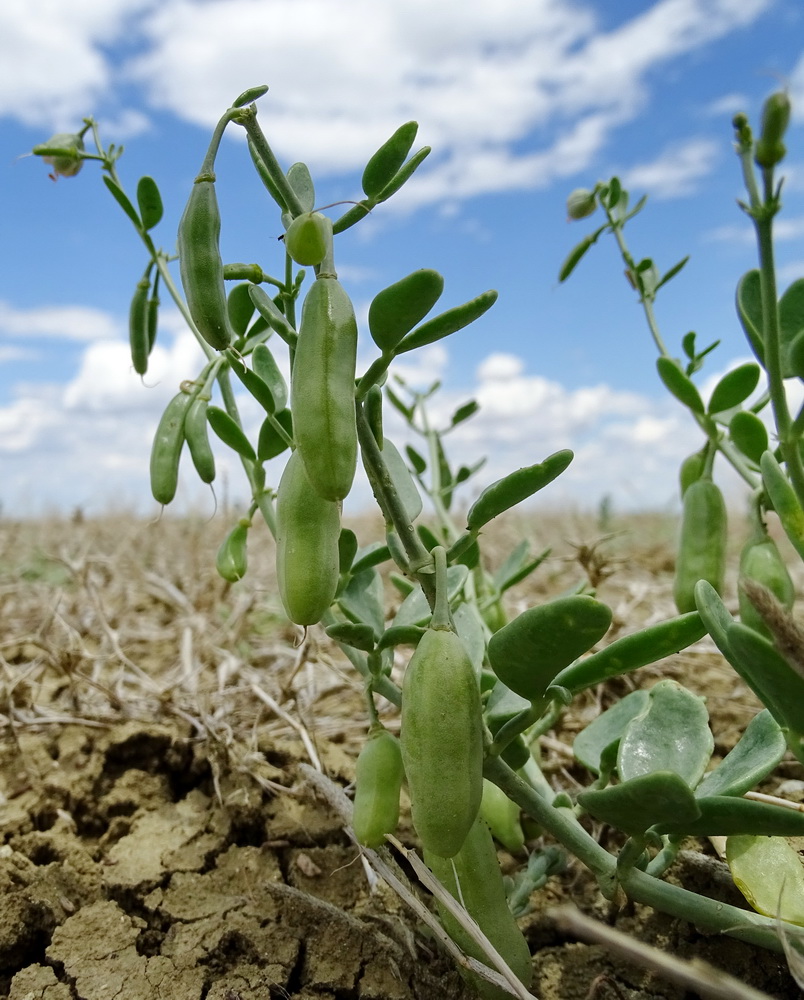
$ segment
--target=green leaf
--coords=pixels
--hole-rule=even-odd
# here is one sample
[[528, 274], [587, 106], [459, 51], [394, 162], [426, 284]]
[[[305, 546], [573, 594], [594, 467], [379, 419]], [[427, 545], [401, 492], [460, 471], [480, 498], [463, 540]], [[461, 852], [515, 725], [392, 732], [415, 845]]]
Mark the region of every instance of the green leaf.
[[798, 373], [793, 368], [791, 357], [791, 349], [796, 337], [804, 328], [804, 278], [795, 281], [786, 289], [779, 302], [780, 348], [782, 363], [782, 377], [792, 377]]
[[392, 181], [406, 160], [418, 132], [418, 122], [409, 121], [398, 128], [393, 134], [371, 157], [364, 170], [361, 183], [365, 194], [370, 198], [377, 198]]
[[271, 420], [277, 421], [291, 440], [293, 432], [292, 423], [292, 415], [290, 409], [286, 408], [271, 416], [267, 416], [263, 422], [259, 433], [257, 454], [260, 462], [264, 462], [276, 457], [289, 447], [288, 442], [278, 433]]
[[358, 542], [355, 533], [350, 529], [346, 528], [342, 528], [339, 537], [338, 545], [339, 557], [339, 570], [342, 576], [348, 573], [352, 565], [358, 549]]
[[733, 835], [728, 838], [726, 846], [726, 858], [735, 884], [754, 910], [767, 916], [804, 926], [804, 869], [799, 854], [786, 839], [779, 837], [762, 837], [746, 835]]
[[568, 467], [574, 456], [571, 450], [562, 450], [551, 455], [541, 463], [520, 469], [497, 481], [484, 490], [469, 510], [467, 517], [467, 529], [475, 533], [495, 517], [533, 495], [554, 480]]
[[617, 205], [620, 200], [622, 193], [622, 188], [618, 177], [614, 176], [609, 183], [607, 193], [605, 198], [608, 209], [613, 210]]
[[137, 188], [137, 201], [144, 229], [149, 230], [156, 226], [161, 220], [163, 215], [163, 206], [159, 189], [152, 177], [146, 175], [140, 178]]
[[486, 648], [486, 632], [483, 621], [474, 604], [461, 603], [453, 613], [453, 617], [456, 630], [462, 641], [477, 676], [479, 679], [485, 656]]
[[597, 240], [600, 234], [600, 229], [596, 232], [587, 236], [578, 243], [570, 252], [564, 262], [559, 272], [558, 279], [560, 283], [565, 281], [572, 273], [577, 265], [589, 249]]
[[692, 411], [702, 415], [706, 411], [698, 390], [673, 359], [662, 356], [657, 359], [657, 370], [662, 381], [670, 393]]
[[[432, 616], [432, 612], [420, 585], [415, 585], [398, 609], [394, 619], [393, 625], [410, 625], [427, 626]], [[463, 586], [468, 576], [469, 570], [464, 566], [459, 564], [448, 567], [447, 578], [448, 600], [452, 603]]]
[[288, 394], [287, 384], [270, 349], [264, 344], [257, 344], [252, 353], [252, 364], [254, 373], [268, 386], [277, 410], [282, 410], [287, 406]]
[[429, 313], [443, 292], [444, 279], [437, 271], [429, 269], [419, 269], [378, 293], [369, 305], [368, 320], [370, 333], [377, 346], [385, 353], [393, 351], [404, 337]]
[[573, 745], [573, 754], [579, 762], [595, 774], [599, 774], [601, 770], [601, 759], [604, 751], [614, 743], [618, 743], [631, 720], [647, 708], [649, 697], [648, 691], [640, 689], [630, 693], [597, 717], [576, 736]]
[[230, 349], [227, 353], [231, 368], [249, 392], [260, 404], [267, 413], [274, 414], [278, 408], [270, 388], [256, 373], [247, 367], [245, 360], [234, 351]]
[[207, 410], [207, 419], [214, 432], [227, 445], [243, 457], [251, 461], [256, 461], [256, 454], [252, 446], [242, 429], [226, 411], [216, 406], [209, 406]]
[[802, 329], [791, 339], [787, 353], [787, 363], [790, 375], [795, 377], [804, 378], [804, 329]]
[[382, 580], [378, 572], [372, 568], [353, 575], [343, 592], [337, 598], [337, 603], [345, 615], [353, 622], [370, 626], [377, 641], [384, 631], [384, 597]]
[[498, 678], [516, 693], [533, 702], [540, 700], [559, 672], [603, 637], [610, 627], [612, 615], [610, 607], [586, 595], [572, 595], [526, 610], [492, 636], [488, 644], [488, 656], [490, 664]]
[[393, 442], [384, 437], [381, 451], [382, 457], [385, 463], [394, 488], [398, 494], [408, 519], [413, 523], [422, 511], [422, 500], [417, 487], [405, 462]]
[[411, 625], [403, 626], [392, 626], [384, 631], [377, 646], [378, 650], [394, 647], [398, 645], [409, 645], [416, 646], [421, 638], [426, 634], [426, 628]]
[[480, 407], [476, 400], [471, 400], [456, 409], [451, 418], [450, 428], [453, 428], [469, 418], [479, 411]]
[[408, 423], [411, 423], [413, 418], [413, 408], [406, 405], [402, 401], [394, 392], [390, 387], [386, 386], [385, 392], [389, 400], [396, 410], [405, 418]]
[[695, 790], [696, 796], [721, 795], [742, 795], [754, 787], [773, 771], [785, 754], [787, 747], [784, 734], [770, 712], [766, 709], [755, 716], [746, 728], [741, 738], [718, 767], [707, 773]]
[[696, 356], [695, 348], [696, 334], [693, 330], [685, 334], [682, 340], [682, 348], [687, 357], [691, 360], [695, 360]]
[[416, 152], [397, 172], [391, 180], [374, 199], [377, 204], [381, 203], [387, 200], [395, 194], [410, 178], [416, 170], [431, 152], [431, 147], [425, 146]]
[[426, 470], [427, 464], [424, 458], [411, 445], [406, 445], [406, 453], [411, 466], [417, 475], [423, 474]]
[[124, 192], [108, 175], [104, 174], [103, 180], [110, 192], [139, 231], [143, 229], [143, 224], [132, 204]]
[[313, 181], [306, 163], [296, 162], [290, 166], [287, 172], [287, 178], [290, 185], [299, 200], [304, 212], [312, 212], [315, 205], [315, 193]]
[[254, 303], [250, 295], [250, 288], [254, 286], [250, 282], [246, 282], [234, 286], [229, 292], [227, 298], [227, 311], [232, 329], [237, 337], [243, 337], [255, 310]]
[[792, 486], [773, 454], [768, 450], [761, 456], [760, 465], [764, 487], [788, 537], [800, 556], [804, 559], [804, 511]]
[[730, 796], [709, 796], [696, 799], [700, 812], [699, 818], [686, 822], [676, 817], [657, 822], [656, 831], [659, 835], [708, 837], [747, 834], [765, 836], [777, 836], [798, 837], [804, 836], [804, 813], [766, 803]]
[[386, 543], [379, 541], [375, 541], [357, 551], [352, 567], [352, 573], [358, 573], [387, 561], [390, 559], [390, 553]]
[[701, 813], [701, 807], [687, 784], [674, 771], [655, 771], [600, 790], [594, 789], [583, 791], [578, 797], [578, 803], [595, 818], [619, 829], [632, 836], [640, 836], [653, 825], [673, 822], [685, 831]]
[[630, 722], [620, 742], [617, 761], [617, 769], [621, 780], [625, 781], [655, 772], [673, 771], [693, 789], [699, 782], [711, 758], [715, 743], [708, 722], [708, 713], [702, 699], [672, 680], [662, 680], [649, 691], [649, 701], [642, 713]]
[[726, 630], [728, 646], [737, 662], [733, 666], [771, 712], [781, 727], [796, 735], [804, 734], [804, 678], [790, 666], [788, 662], [769, 640], [742, 623], [732, 622]]
[[749, 343], [759, 361], [764, 364], [764, 345], [762, 311], [761, 279], [759, 270], [753, 269], [743, 276], [738, 284], [736, 295], [736, 306], [739, 318]]
[[489, 290], [471, 300], [442, 313], [418, 327], [404, 337], [397, 346], [396, 353], [401, 354], [438, 341], [466, 327], [481, 317], [496, 301], [498, 294], [495, 290]]
[[327, 627], [326, 632], [328, 636], [336, 641], [367, 652], [372, 652], [375, 645], [374, 633], [372, 627], [366, 624], [349, 622], [342, 622]]
[[656, 662], [685, 648], [701, 639], [706, 633], [706, 628], [698, 612], [691, 612], [682, 616], [661, 622], [616, 640], [604, 648], [569, 666], [556, 677], [555, 683], [568, 689], [574, 694], [601, 683], [615, 676], [622, 676], [645, 665]]
[[758, 465], [764, 452], [768, 450], [769, 440], [767, 428], [760, 418], [751, 411], [741, 410], [734, 414], [729, 424], [729, 434], [734, 444], [741, 452]]
[[295, 347], [297, 337], [297, 333], [289, 323], [284, 315], [279, 309], [271, 297], [259, 285], [254, 285], [249, 288], [249, 293], [256, 308], [272, 329], [290, 346]]
[[708, 413], [714, 414], [729, 410], [737, 406], [747, 399], [756, 388], [760, 377], [760, 368], [756, 363], [750, 362], [739, 366], [724, 375], [714, 388], [709, 402]]
[[668, 282], [680, 272], [689, 260], [689, 256], [686, 256], [669, 269], [660, 279], [656, 286], [656, 291]]

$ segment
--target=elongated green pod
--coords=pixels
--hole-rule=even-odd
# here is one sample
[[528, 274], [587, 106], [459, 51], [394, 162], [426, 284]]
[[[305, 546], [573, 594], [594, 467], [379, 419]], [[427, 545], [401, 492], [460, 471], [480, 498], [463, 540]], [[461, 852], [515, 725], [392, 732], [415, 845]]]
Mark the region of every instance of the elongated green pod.
[[184, 431], [185, 417], [194, 397], [180, 390], [169, 402], [160, 420], [152, 445], [150, 464], [150, 478], [152, 494], [157, 502], [164, 505], [170, 503], [175, 496], [178, 483], [179, 462], [185, 439]]
[[331, 501], [343, 500], [349, 492], [355, 475], [357, 456], [357, 440], [355, 406], [355, 378], [357, 339], [357, 326], [351, 301], [338, 280], [330, 275], [316, 278], [304, 301], [291, 383], [291, 407], [296, 442], [313, 488], [321, 498]]
[[150, 278], [147, 273], [138, 283], [131, 302], [129, 313], [129, 339], [132, 365], [136, 373], [143, 376], [147, 371], [150, 348], [149, 321], [149, 304], [148, 297], [150, 289]]
[[244, 577], [247, 571], [247, 537], [251, 522], [246, 518], [241, 518], [229, 533], [219, 548], [216, 557], [216, 568], [220, 576], [228, 582], [233, 583], [238, 581]]
[[288, 618], [298, 625], [307, 626], [318, 622], [334, 600], [339, 580], [339, 565], [340, 503], [322, 499], [312, 488], [301, 456], [297, 450], [291, 454], [279, 483], [276, 502], [276, 565], [279, 593]]
[[683, 511], [674, 582], [674, 597], [677, 609], [682, 615], [696, 610], [694, 589], [699, 580], [707, 580], [718, 593], [723, 592], [727, 539], [727, 514], [721, 489], [710, 479], [704, 478], [692, 483], [686, 490], [683, 500]]
[[761, 616], [748, 597], [745, 586], [746, 581], [751, 580], [770, 590], [786, 610], [791, 611], [795, 598], [795, 588], [786, 565], [774, 540], [767, 535], [760, 535], [748, 540], [741, 553], [738, 582], [738, 598], [741, 622], [762, 634], [771, 638], [771, 633]]
[[374, 849], [384, 843], [386, 834], [393, 834], [398, 826], [401, 787], [404, 773], [399, 740], [379, 724], [371, 732], [359, 755], [356, 765], [356, 780], [353, 819], [352, 825], [358, 842]]
[[525, 842], [524, 835], [520, 821], [520, 808], [494, 783], [484, 777], [481, 805], [481, 816], [489, 827], [493, 837], [511, 853], [515, 853], [521, 850]]
[[207, 414], [209, 399], [204, 396], [198, 395], [193, 400], [188, 410], [185, 418], [184, 433], [193, 464], [202, 482], [209, 484], [215, 479], [216, 472], [215, 459], [210, 445], [208, 431]]
[[786, 534], [801, 557], [804, 558], [804, 511], [789, 480], [771, 451], [766, 451], [761, 457], [760, 464], [764, 488], [769, 498]]
[[[449, 861], [425, 849], [425, 861], [439, 880], [456, 900], [460, 900], [491, 943], [525, 987], [529, 988], [532, 977], [531, 957], [527, 943], [507, 904], [504, 885], [496, 853], [488, 826], [479, 816], [472, 826], [459, 852]], [[487, 965], [489, 960], [446, 909], [439, 904], [439, 914], [445, 930], [464, 952]], [[488, 1000], [509, 1000], [509, 993], [467, 972], [466, 975], [480, 995]]]
[[441, 857], [451, 857], [459, 851], [479, 811], [482, 794], [483, 735], [479, 687], [471, 661], [459, 636], [450, 629], [430, 627], [420, 640], [404, 674], [401, 739], [402, 753], [411, 799], [413, 823], [425, 849]]
[[214, 181], [214, 174], [201, 174], [196, 180], [180, 221], [177, 239], [181, 279], [190, 313], [196, 326], [206, 342], [216, 350], [225, 350], [234, 336], [229, 323], [222, 261], [219, 248], [219, 239], [221, 222]]

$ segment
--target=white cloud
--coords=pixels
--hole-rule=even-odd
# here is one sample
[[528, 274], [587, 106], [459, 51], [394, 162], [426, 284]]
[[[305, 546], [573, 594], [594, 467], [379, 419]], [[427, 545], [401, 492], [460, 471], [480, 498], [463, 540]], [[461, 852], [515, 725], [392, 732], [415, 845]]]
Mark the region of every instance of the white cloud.
[[[588, 168], [619, 125], [634, 118], [649, 100], [649, 72], [755, 21], [772, 0], [659, 0], [609, 31], [600, 30], [592, 4], [565, 0], [496, 0], [408, 0], [396, 4], [353, 0], [176, 0], [81, 0], [65, 5], [52, 0], [14, 0], [5, 4], [0, 20], [0, 109], [29, 123], [65, 126], [101, 105], [120, 133], [133, 133], [148, 127], [142, 109], [132, 109], [132, 83], [144, 93], [147, 110], [162, 110], [207, 129], [238, 92], [263, 80], [273, 86], [260, 105], [260, 116], [279, 155], [304, 159], [317, 172], [354, 170], [403, 121], [414, 118], [424, 122], [419, 140], [438, 149], [415, 191], [396, 200], [397, 207], [494, 192], [535, 188]], [[702, 147], [689, 144], [652, 182], [667, 195], [685, 193], [710, 163]]]
[[107, 313], [90, 307], [69, 305], [20, 309], [0, 300], [0, 335], [11, 337], [40, 338], [55, 338], [60, 340], [89, 341], [114, 337], [120, 334], [119, 323]]
[[712, 140], [694, 139], [675, 143], [664, 151], [652, 162], [635, 166], [623, 172], [624, 187], [645, 190], [660, 198], [673, 198], [693, 193], [696, 183], [711, 172], [720, 151], [719, 145]]

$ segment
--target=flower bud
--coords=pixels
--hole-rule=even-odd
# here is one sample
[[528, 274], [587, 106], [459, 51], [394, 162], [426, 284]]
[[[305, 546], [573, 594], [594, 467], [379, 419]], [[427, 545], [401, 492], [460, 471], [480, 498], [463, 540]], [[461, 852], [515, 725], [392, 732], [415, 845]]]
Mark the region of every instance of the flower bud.
[[[53, 177], [60, 175], [67, 177], [76, 176], [83, 166], [83, 160], [79, 154], [84, 148], [84, 143], [81, 134], [59, 133], [54, 135], [45, 143], [34, 148], [34, 153], [42, 156], [43, 160], [53, 166]], [[48, 155], [48, 149], [57, 150], [58, 154]], [[75, 150], [72, 154], [68, 153], [69, 150]]]
[[759, 166], [765, 169], [771, 168], [780, 162], [786, 154], [786, 148], [782, 140], [789, 124], [791, 105], [788, 95], [781, 91], [771, 95], [767, 100], [763, 108], [761, 134], [755, 148], [755, 160]]
[[567, 215], [570, 220], [579, 220], [589, 216], [595, 212], [597, 205], [595, 192], [587, 189], [580, 188], [572, 191], [567, 199]]

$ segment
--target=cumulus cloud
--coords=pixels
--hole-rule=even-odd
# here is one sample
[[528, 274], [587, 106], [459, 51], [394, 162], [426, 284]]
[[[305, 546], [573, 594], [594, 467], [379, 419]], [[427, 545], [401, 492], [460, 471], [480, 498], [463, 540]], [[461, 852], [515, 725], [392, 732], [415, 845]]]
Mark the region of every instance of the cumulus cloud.
[[105, 312], [89, 307], [72, 305], [36, 307], [29, 309], [20, 309], [0, 300], [0, 336], [19, 338], [52, 338], [65, 341], [92, 341], [113, 337], [119, 334], [119, 323]]
[[[648, 75], [661, 66], [755, 21], [772, 0], [656, 0], [647, 10], [603, 31], [591, 6], [575, 0], [496, 0], [409, 0], [398, 4], [345, 0], [336, 5], [319, 0], [85, 0], [64, 5], [48, 0], [8, 0], [0, 14], [0, 111], [32, 124], [63, 127], [100, 106], [120, 132], [136, 132], [148, 127], [142, 111], [163, 111], [207, 129], [241, 89], [265, 81], [274, 87], [262, 102], [260, 114], [279, 155], [304, 159], [316, 172], [356, 170], [402, 120], [426, 121], [420, 139], [438, 149], [414, 194], [405, 189], [396, 206], [520, 189], [534, 189], [589, 167], [618, 125], [633, 119], [650, 99]], [[654, 166], [653, 183], [667, 196], [685, 194], [712, 162], [703, 145], [690, 142], [672, 161]]]
[[720, 152], [719, 144], [711, 140], [696, 139], [672, 144], [650, 163], [639, 164], [623, 172], [625, 188], [647, 190], [658, 198], [673, 198], [691, 194], [696, 188], [699, 181], [711, 172]]

